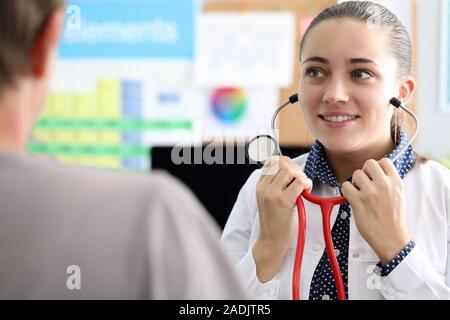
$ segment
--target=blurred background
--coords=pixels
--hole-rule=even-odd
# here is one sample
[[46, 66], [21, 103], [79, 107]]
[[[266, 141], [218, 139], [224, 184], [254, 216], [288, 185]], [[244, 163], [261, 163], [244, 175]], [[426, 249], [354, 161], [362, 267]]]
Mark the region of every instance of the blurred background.
[[[67, 162], [104, 169], [145, 173], [160, 168], [170, 171], [189, 186], [223, 227], [241, 186], [256, 167], [245, 160], [245, 142], [257, 135], [270, 132], [270, 120], [275, 109], [296, 91], [299, 73], [298, 54], [301, 37], [314, 16], [337, 1], [324, 0], [69, 0], [66, 12], [66, 20], [55, 77], [44, 113], [34, 128], [27, 148], [30, 153], [48, 156]], [[402, 21], [410, 32], [415, 52], [414, 68], [418, 89], [409, 105], [418, 115], [422, 125], [415, 145], [418, 152], [450, 167], [450, 23], [450, 0], [383, 0], [378, 2], [392, 10]], [[306, 152], [314, 138], [307, 130], [300, 113], [300, 105], [296, 104], [284, 110], [279, 118], [280, 142], [286, 155], [295, 156]]]

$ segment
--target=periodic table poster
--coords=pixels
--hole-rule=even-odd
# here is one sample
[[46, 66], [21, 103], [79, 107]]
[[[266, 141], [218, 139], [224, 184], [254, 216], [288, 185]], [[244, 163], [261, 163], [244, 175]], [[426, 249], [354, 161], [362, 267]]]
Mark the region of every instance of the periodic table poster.
[[89, 166], [130, 171], [145, 171], [149, 169], [151, 146], [176, 144], [180, 131], [192, 136], [198, 126], [195, 103], [197, 92], [192, 86], [191, 69], [193, 55], [194, 25], [198, 4], [193, 0], [70, 0], [67, 5], [65, 26], [59, 50], [59, 58], [49, 98], [43, 114], [34, 128], [28, 147], [29, 152], [49, 155], [63, 161]]

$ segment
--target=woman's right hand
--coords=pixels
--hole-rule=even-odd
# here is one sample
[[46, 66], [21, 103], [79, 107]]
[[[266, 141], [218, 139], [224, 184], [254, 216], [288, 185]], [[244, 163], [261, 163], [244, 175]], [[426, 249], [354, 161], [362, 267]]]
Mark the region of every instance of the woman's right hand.
[[304, 173], [301, 167], [289, 158], [276, 156], [269, 158], [262, 170], [262, 173], [256, 187], [256, 194], [259, 213], [260, 231], [258, 238], [253, 248], [253, 254], [257, 267], [257, 274], [260, 281], [265, 282], [273, 278], [278, 271], [288, 247], [294, 239], [298, 230], [298, 217], [296, 203], [297, 198], [305, 189], [311, 190], [312, 186], [312, 182]]

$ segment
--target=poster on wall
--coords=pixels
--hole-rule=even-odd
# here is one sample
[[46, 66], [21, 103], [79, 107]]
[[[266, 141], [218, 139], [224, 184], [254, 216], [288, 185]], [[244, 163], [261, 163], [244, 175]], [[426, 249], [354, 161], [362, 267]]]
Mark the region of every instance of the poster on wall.
[[243, 141], [248, 140], [260, 134], [271, 134], [271, 120], [273, 113], [276, 109], [279, 99], [279, 91], [272, 88], [253, 88], [231, 87], [221, 87], [203, 91], [202, 104], [202, 129], [204, 141]]
[[296, 23], [293, 13], [286, 11], [271, 12], [204, 12], [198, 16], [196, 27], [195, 56], [194, 60], [195, 68], [195, 83], [202, 87], [241, 87], [258, 86], [278, 88], [289, 87], [292, 83], [293, 79]]
[[59, 50], [59, 58], [49, 99], [42, 116], [35, 127], [27, 151], [34, 153], [48, 154], [64, 161], [90, 166], [123, 170], [144, 171], [149, 169], [150, 145], [174, 145], [172, 131], [192, 132], [198, 126], [195, 113], [194, 91], [191, 87], [194, 31], [194, 23], [198, 5], [195, 0], [70, 0], [67, 7], [65, 26]]

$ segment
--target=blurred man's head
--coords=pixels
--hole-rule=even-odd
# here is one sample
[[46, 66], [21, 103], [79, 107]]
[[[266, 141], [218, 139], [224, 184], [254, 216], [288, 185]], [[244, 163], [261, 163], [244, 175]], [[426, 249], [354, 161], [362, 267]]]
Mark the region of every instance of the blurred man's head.
[[[63, 27], [64, 19], [64, 10], [65, 0], [0, 0], [0, 114], [3, 118], [3, 124], [0, 118], [0, 145], [10, 135], [14, 135], [14, 130], [19, 131], [27, 126], [31, 127], [33, 121], [40, 111], [45, 101], [54, 63], [56, 59], [58, 40]], [[8, 121], [14, 125], [16, 119], [5, 119], [14, 116], [20, 122], [13, 128], [6, 127], [5, 123]], [[17, 104], [17, 110], [13, 110], [13, 104]]]

